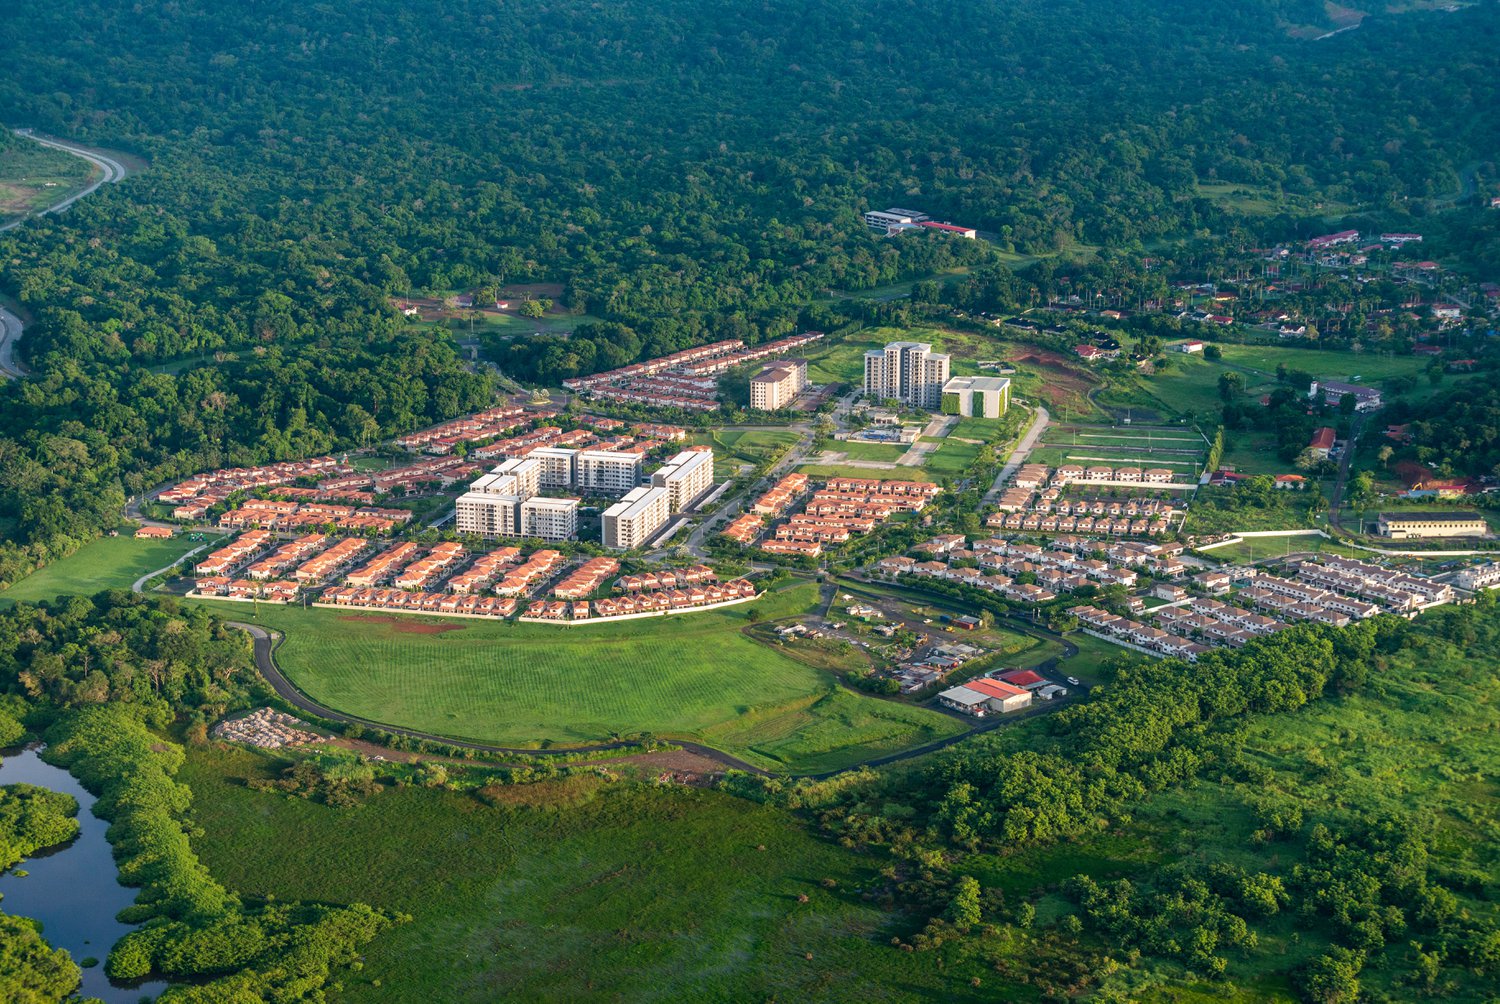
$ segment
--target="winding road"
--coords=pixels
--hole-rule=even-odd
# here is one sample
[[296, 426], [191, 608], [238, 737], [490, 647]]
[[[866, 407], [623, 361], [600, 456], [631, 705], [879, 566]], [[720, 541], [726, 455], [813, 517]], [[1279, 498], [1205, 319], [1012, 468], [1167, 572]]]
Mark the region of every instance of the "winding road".
[[[64, 141], [40, 137], [28, 130], [17, 130], [18, 135], [26, 137], [43, 146], [63, 151], [88, 161], [99, 173], [87, 186], [41, 211], [37, 215], [60, 212], [105, 184], [117, 183], [129, 175], [129, 171], [120, 161], [104, 153]], [[16, 346], [25, 330], [21, 319], [0, 305], [0, 374], [7, 378], [21, 379], [27, 376], [27, 371], [16, 359]], [[23, 224], [29, 217], [22, 217], [0, 226], [0, 233]]]

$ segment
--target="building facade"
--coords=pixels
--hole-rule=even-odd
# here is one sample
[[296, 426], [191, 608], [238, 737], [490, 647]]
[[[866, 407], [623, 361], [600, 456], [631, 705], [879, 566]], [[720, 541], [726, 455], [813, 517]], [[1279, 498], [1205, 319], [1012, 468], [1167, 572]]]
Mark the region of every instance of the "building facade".
[[961, 376], [948, 380], [943, 387], [942, 409], [943, 413], [971, 417], [998, 418], [1003, 416], [1009, 408], [1011, 382], [1007, 377]]
[[753, 410], [773, 411], [789, 407], [807, 386], [807, 361], [803, 359], [785, 359], [765, 365], [750, 381], [750, 405]]
[[670, 518], [670, 494], [668, 488], [653, 486], [639, 486], [628, 493], [618, 502], [605, 511], [602, 517], [602, 540], [606, 547], [627, 550], [643, 546]]
[[651, 481], [652, 486], [667, 488], [669, 495], [669, 510], [673, 513], [679, 512], [713, 487], [713, 454], [708, 451], [683, 451], [670, 459], [666, 465], [652, 474]]
[[1482, 516], [1475, 512], [1401, 512], [1397, 513], [1381, 513], [1378, 518], [1377, 528], [1380, 535], [1394, 539], [1462, 537], [1483, 537], [1489, 535], [1488, 525]]
[[576, 498], [558, 498], [538, 496], [521, 501], [519, 508], [519, 523], [522, 536], [540, 538], [545, 540], [558, 541], [570, 539], [577, 534], [577, 516], [580, 500]]
[[575, 459], [575, 473], [574, 486], [579, 490], [603, 494], [625, 494], [640, 485], [644, 453], [631, 451], [579, 450]]
[[933, 353], [931, 344], [904, 341], [887, 344], [883, 350], [872, 350], [865, 353], [864, 389], [866, 396], [884, 400], [894, 399], [916, 407], [934, 410], [940, 407], [944, 385], [948, 384], [950, 358], [947, 354]]
[[549, 540], [566, 540], [575, 535], [577, 527], [577, 499], [544, 498], [536, 495], [542, 486], [543, 465], [531, 457], [508, 460], [475, 481], [455, 503], [455, 529], [461, 534], [472, 534], [488, 539], [508, 537], [538, 537]]

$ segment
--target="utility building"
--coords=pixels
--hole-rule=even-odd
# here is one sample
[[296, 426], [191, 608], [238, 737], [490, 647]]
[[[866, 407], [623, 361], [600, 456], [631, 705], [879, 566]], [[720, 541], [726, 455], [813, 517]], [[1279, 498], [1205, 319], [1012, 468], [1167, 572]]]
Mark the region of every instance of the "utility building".
[[943, 385], [942, 413], [969, 417], [1000, 418], [1007, 412], [1010, 401], [1010, 379], [1001, 377], [973, 376], [958, 376], [949, 380]]

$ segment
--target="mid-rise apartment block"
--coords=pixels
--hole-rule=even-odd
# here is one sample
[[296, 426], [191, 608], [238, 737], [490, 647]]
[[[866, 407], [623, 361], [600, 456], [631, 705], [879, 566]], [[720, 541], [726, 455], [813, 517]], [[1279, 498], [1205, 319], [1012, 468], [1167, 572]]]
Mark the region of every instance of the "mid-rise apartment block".
[[579, 450], [575, 459], [574, 487], [583, 491], [606, 494], [625, 494], [640, 485], [645, 453], [633, 451]]
[[865, 353], [864, 388], [866, 396], [882, 400], [894, 399], [916, 407], [937, 410], [941, 405], [943, 390], [949, 379], [950, 358], [947, 354], [933, 353], [931, 344], [903, 341], [887, 344], [883, 350], [871, 350]]
[[521, 536], [557, 541], [571, 539], [577, 532], [578, 509], [580, 500], [576, 498], [559, 498], [538, 496], [521, 501], [519, 508]]
[[672, 458], [666, 464], [651, 475], [652, 486], [667, 488], [669, 495], [669, 508], [672, 513], [679, 512], [708, 491], [713, 486], [713, 454], [708, 451], [683, 451]]
[[627, 550], [642, 546], [655, 535], [670, 517], [670, 492], [666, 487], [640, 486], [629, 492], [618, 502], [605, 511], [602, 517], [602, 539], [605, 546], [622, 550]]
[[489, 539], [508, 537], [538, 537], [549, 540], [566, 540], [576, 533], [578, 499], [543, 498], [537, 495], [542, 485], [543, 465], [529, 458], [508, 460], [471, 484], [469, 490], [456, 501], [455, 529], [460, 533], [473, 534]]
[[535, 461], [539, 466], [541, 487], [549, 488], [568, 488], [573, 485], [576, 475], [576, 460], [577, 450], [553, 447], [542, 447], [532, 451], [526, 459]]
[[807, 360], [799, 358], [788, 358], [766, 364], [750, 381], [750, 405], [753, 410], [773, 411], [789, 407], [807, 386]]

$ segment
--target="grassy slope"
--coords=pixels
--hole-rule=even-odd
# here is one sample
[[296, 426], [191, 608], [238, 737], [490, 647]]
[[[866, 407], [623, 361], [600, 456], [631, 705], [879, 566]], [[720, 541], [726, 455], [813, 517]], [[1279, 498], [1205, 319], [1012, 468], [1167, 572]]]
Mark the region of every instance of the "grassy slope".
[[[889, 705], [874, 698], [844, 693], [823, 701], [835, 685], [831, 678], [741, 634], [750, 606], [581, 628], [278, 607], [261, 605], [257, 620], [287, 633], [278, 655], [280, 667], [309, 695], [330, 707], [369, 719], [462, 738], [516, 745], [586, 743], [641, 732], [706, 740], [771, 767], [797, 771], [824, 770], [953, 733], [952, 718], [922, 709]], [[816, 599], [815, 586], [803, 585], [759, 600], [753, 606], [766, 619], [802, 612]], [[459, 629], [432, 634], [412, 633], [411, 628], [457, 625]], [[249, 618], [253, 609], [236, 603], [235, 615]], [[768, 745], [765, 728], [778, 734]]]
[[0, 222], [28, 212], [38, 211], [56, 203], [87, 184], [94, 170], [88, 162], [64, 152], [45, 147], [28, 139], [14, 136], [6, 129], [0, 139]]
[[[369, 946], [363, 971], [348, 974], [340, 1000], [356, 1004], [433, 1000], [460, 1004], [495, 1001], [967, 1001], [1015, 999], [978, 965], [939, 965], [939, 952], [912, 957], [885, 944], [906, 922], [862, 899], [861, 892], [880, 888], [879, 861], [811, 838], [796, 817], [713, 792], [618, 785], [595, 789], [588, 780], [510, 790], [529, 801], [592, 799], [572, 807], [488, 807], [466, 795], [412, 788], [382, 793], [346, 811], [250, 791], [239, 780], [266, 772], [263, 759], [241, 751], [195, 750], [180, 777], [193, 787], [195, 820], [204, 830], [193, 844], [215, 875], [246, 894], [334, 901], [362, 900], [415, 917]], [[969, 986], [974, 975], [985, 979], [982, 991]]]
[[124, 534], [118, 537], [96, 539], [68, 557], [52, 563], [0, 593], [0, 604], [19, 601], [41, 602], [65, 594], [89, 595], [107, 589], [128, 589], [139, 576], [159, 569], [201, 544], [179, 537], [168, 540], [140, 540]]

